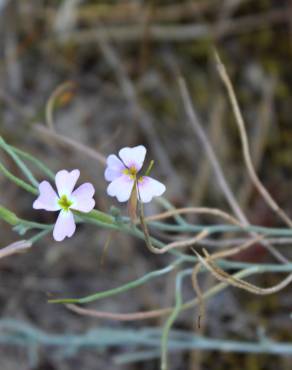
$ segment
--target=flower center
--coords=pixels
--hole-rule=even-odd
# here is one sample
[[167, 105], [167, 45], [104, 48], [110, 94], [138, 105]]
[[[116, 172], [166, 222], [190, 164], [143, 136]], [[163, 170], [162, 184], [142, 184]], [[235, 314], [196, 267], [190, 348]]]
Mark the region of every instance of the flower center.
[[132, 167], [123, 170], [123, 173], [127, 175], [133, 180], [137, 179], [136, 178], [137, 172], [138, 172], [136, 168], [134, 167], [136, 166], [130, 166]]
[[73, 203], [73, 202], [68, 199], [66, 195], [64, 195], [59, 199], [58, 203], [61, 208], [66, 211], [68, 211]]

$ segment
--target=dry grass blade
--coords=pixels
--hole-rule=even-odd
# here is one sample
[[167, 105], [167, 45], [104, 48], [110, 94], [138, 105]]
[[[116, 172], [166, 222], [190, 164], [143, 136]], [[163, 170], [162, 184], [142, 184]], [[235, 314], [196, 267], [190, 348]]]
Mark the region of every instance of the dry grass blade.
[[188, 207], [184, 208], [181, 208], [164, 212], [156, 215], [146, 217], [145, 220], [148, 221], [154, 221], [159, 220], [180, 214], [187, 214], [191, 213], [198, 214], [208, 214], [216, 216], [218, 216], [231, 223], [239, 226], [243, 226], [238, 220], [229, 214], [219, 209], [214, 208], [200, 207]]
[[279, 206], [261, 182], [254, 168], [251, 157], [250, 152], [248, 138], [245, 127], [245, 125], [234, 90], [233, 86], [224, 65], [221, 60], [217, 52], [215, 50], [215, 57], [219, 74], [226, 88], [229, 97], [236, 121], [239, 130], [242, 147], [243, 155], [246, 166], [251, 179], [255, 186], [263, 197], [272, 210], [276, 212], [283, 221], [290, 227], [292, 227], [292, 221], [287, 215]]
[[57, 87], [53, 92], [49, 98], [46, 107], [46, 121], [48, 126], [50, 130], [54, 131], [55, 130], [53, 117], [54, 107], [57, 100], [60, 96], [62, 94], [66, 91], [71, 90], [74, 88], [74, 83], [70, 81], [67, 81], [58, 86]]
[[34, 130], [39, 134], [48, 139], [48, 138], [53, 140], [60, 144], [74, 149], [84, 154], [93, 159], [98, 161], [101, 165], [105, 166], [106, 164], [106, 157], [102, 154], [100, 153], [96, 150], [92, 149], [87, 146], [76, 141], [68, 137], [66, 137], [60, 134], [61, 133], [56, 133], [44, 126], [40, 125], [35, 125]]
[[[145, 237], [145, 241], [148, 248], [152, 253], [159, 254], [163, 254], [173, 249], [186, 247], [191, 246], [195, 244], [201, 240], [207, 237], [209, 233], [207, 229], [203, 230], [198, 234], [194, 237], [187, 239], [177, 241], [170, 243], [165, 246], [161, 248], [157, 248], [153, 246], [151, 242], [151, 238], [149, 233], [145, 217], [144, 216], [144, 209], [143, 204], [140, 200], [139, 203], [139, 216], [141, 227], [143, 231]], [[169, 214], [170, 211], [170, 215], [175, 214], [176, 210], [172, 210], [164, 213]], [[138, 189], [138, 195], [140, 199], [139, 191]]]
[[[197, 277], [202, 265], [201, 261], [195, 265], [192, 274], [192, 282], [193, 288], [196, 294], [197, 294], [199, 311], [198, 320], [198, 328], [200, 328], [202, 319], [205, 315], [205, 305], [202, 292], [199, 285]], [[265, 237], [263, 236], [258, 236], [254, 238], [239, 246], [235, 247], [231, 249], [220, 251], [209, 256], [209, 260], [212, 260], [229, 256], [236, 254], [250, 247], [255, 243], [259, 241]], [[198, 253], [194, 250], [193, 251], [198, 257]]]
[[88, 309], [82, 308], [74, 304], [67, 304], [66, 307], [70, 310], [80, 315], [89, 316], [97, 318], [109, 319], [113, 320], [122, 321], [126, 321], [141, 320], [153, 318], [165, 315], [171, 312], [171, 308], [153, 310], [149, 311], [142, 312], [128, 313], [115, 313], [93, 310], [95, 309]]
[[[226, 199], [234, 213], [240, 221], [244, 226], [248, 226], [250, 224], [247, 218], [242, 210], [233, 193], [224, 175], [223, 169], [218, 160], [211, 144], [204, 130], [194, 109], [188, 89], [185, 80], [180, 76], [179, 81], [180, 90], [183, 102], [191, 127], [196, 135], [200, 141], [202, 146], [204, 149], [212, 167], [215, 175], [217, 179], [219, 185]], [[289, 260], [284, 256], [277, 250], [267, 241], [263, 241], [264, 247], [278, 260], [283, 263], [289, 263]], [[254, 236], [257, 235], [254, 233], [250, 233]]]
[[182, 99], [189, 122], [191, 128], [200, 141], [203, 148], [204, 149], [212, 167], [215, 175], [218, 181], [218, 183], [226, 199], [235, 215], [241, 220], [244, 221], [246, 220], [245, 216], [240, 208], [232, 191], [225, 177], [221, 166], [217, 158], [212, 146], [207, 137], [205, 133], [199, 120], [198, 116], [195, 111], [191, 99], [190, 94], [187, 87], [186, 82], [181, 76], [178, 80], [181, 93]]
[[161, 248], [157, 248], [152, 245], [150, 236], [147, 225], [145, 221], [143, 209], [143, 206], [141, 202], [139, 202], [140, 206], [140, 221], [143, 232], [145, 237], [145, 241], [148, 248], [152, 253], [159, 254], [163, 254], [173, 249], [189, 247], [197, 243], [201, 240], [207, 237], [209, 233], [207, 229], [203, 230], [198, 234], [194, 237], [187, 239], [177, 241], [170, 243], [165, 246]]
[[206, 258], [204, 258], [195, 251], [196, 254], [201, 263], [206, 267], [206, 269], [212, 273], [212, 275], [220, 281], [224, 282], [236, 287], [250, 292], [254, 294], [261, 295], [266, 295], [278, 292], [287, 286], [292, 280], [292, 274], [290, 274], [283, 280], [278, 284], [272, 287], [268, 288], [261, 288], [257, 286], [235, 277], [229, 274], [216, 265], [212, 260], [212, 259], [206, 250], [204, 251]]
[[197, 243], [205, 238], [209, 235], [209, 233], [207, 229], [205, 229], [195, 236], [191, 238], [173, 242], [160, 249], [159, 250], [159, 254], [162, 254], [167, 252], [173, 249], [175, 249], [189, 247]]

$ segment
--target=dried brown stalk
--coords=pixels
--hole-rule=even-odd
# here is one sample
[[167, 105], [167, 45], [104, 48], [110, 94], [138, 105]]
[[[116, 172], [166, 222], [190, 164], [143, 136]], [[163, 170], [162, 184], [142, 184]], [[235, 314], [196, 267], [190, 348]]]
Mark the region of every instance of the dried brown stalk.
[[[192, 282], [193, 288], [196, 293], [198, 300], [199, 313], [198, 318], [198, 326], [200, 329], [201, 323], [201, 321], [205, 315], [205, 306], [203, 298], [203, 295], [199, 285], [197, 277], [202, 265], [201, 260], [200, 262], [196, 264], [193, 270], [192, 275]], [[265, 237], [263, 236], [258, 236], [254, 238], [239, 246], [235, 247], [231, 249], [220, 251], [209, 256], [209, 260], [213, 260], [233, 255], [238, 253], [250, 247], [255, 243], [263, 239]], [[198, 253], [194, 250], [193, 250], [197, 256], [198, 256]]]
[[180, 214], [187, 214], [191, 213], [198, 214], [208, 214], [216, 216], [218, 216], [231, 223], [239, 226], [243, 226], [237, 219], [226, 212], [223, 211], [219, 209], [214, 208], [200, 207], [187, 207], [185, 208], [181, 208], [164, 212], [156, 215], [149, 216], [144, 219], [147, 221], [154, 221], [159, 220]]
[[261, 182], [254, 168], [250, 153], [248, 137], [246, 132], [245, 125], [234, 90], [233, 86], [224, 65], [221, 60], [218, 53], [215, 50], [215, 57], [219, 74], [224, 84], [228, 94], [235, 118], [235, 120], [239, 130], [242, 146], [242, 150], [245, 164], [247, 168], [250, 178], [253, 183], [265, 200], [271, 209], [290, 227], [292, 227], [292, 221], [284, 211], [279, 206]]
[[275, 293], [281, 290], [287, 286], [292, 280], [292, 274], [290, 274], [283, 280], [278, 284], [272, 287], [268, 288], [262, 288], [238, 278], [236, 278], [220, 268], [211, 260], [213, 260], [206, 250], [204, 250], [205, 258], [204, 258], [196, 252], [195, 252], [197, 256], [200, 261], [206, 268], [208, 270], [212, 273], [212, 275], [220, 281], [225, 282], [231, 285], [258, 295], [267, 295]]

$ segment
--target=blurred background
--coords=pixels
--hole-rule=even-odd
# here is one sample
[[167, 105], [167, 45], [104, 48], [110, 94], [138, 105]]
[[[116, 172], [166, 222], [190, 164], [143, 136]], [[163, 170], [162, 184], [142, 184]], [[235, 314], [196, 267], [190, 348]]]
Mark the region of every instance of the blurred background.
[[[105, 155], [116, 152], [122, 147], [143, 144], [148, 148], [148, 160], [155, 159], [154, 175], [167, 185], [166, 197], [176, 206], [208, 206], [230, 211], [217, 183], [203, 149], [188, 121], [178, 85], [178, 76], [182, 75], [186, 80], [197, 115], [211, 142], [234, 194], [251, 223], [274, 227], [282, 225], [251, 185], [243, 163], [237, 130], [229, 103], [215, 67], [212, 46], [216, 46], [232, 79], [246, 122], [254, 164], [264, 184], [281, 206], [292, 216], [291, 198], [292, 156], [292, 72], [292, 1], [288, 0], [151, 0], [92, 1], [88, 0], [0, 0], [0, 131], [5, 140], [44, 161], [53, 170], [81, 168], [82, 180], [93, 182], [97, 188], [96, 201], [98, 209], [108, 211], [111, 205], [121, 206], [105, 195], [104, 169], [89, 149], [97, 150]], [[127, 323], [77, 316], [62, 306], [47, 304], [48, 295], [78, 297], [123, 284], [169, 263], [170, 257], [150, 255], [143, 242], [115, 233], [103, 261], [103, 250], [109, 232], [86, 225], [72, 239], [56, 244], [50, 235], [38, 243], [28, 253], [0, 260], [0, 317], [21, 320], [49, 333], [82, 333], [100, 326], [122, 329], [161, 325], [162, 319]], [[275, 295], [259, 297], [231, 288], [217, 295], [208, 303], [205, 333], [210, 337], [251, 341], [257, 339], [259, 328], [264, 328], [270, 338], [280, 341], [292, 341], [291, 303], [292, 292], [290, 287]], [[0, 362], [2, 370], [31, 369], [47, 370], [102, 369], [157, 369], [159, 362], [155, 360], [117, 366], [113, 356], [127, 352], [125, 345], [102, 349], [88, 348], [69, 355], [55, 349], [39, 346], [35, 357], [16, 343], [0, 343]], [[212, 352], [201, 352], [199, 362], [190, 351], [171, 356], [171, 369], [211, 370], [244, 369], [291, 369], [291, 359], [284, 356]], [[174, 275], [154, 282], [120, 296], [99, 301], [90, 307], [109, 312], [132, 312], [173, 305]], [[56, 215], [32, 210], [33, 197], [11, 184], [0, 174], [0, 202], [21, 217], [41, 222], [53, 222]], [[248, 253], [241, 254], [238, 259], [249, 262], [275, 261], [262, 247], [256, 246]], [[195, 312], [191, 310], [181, 315], [174, 327], [193, 331]], [[19, 238], [8, 225], [1, 222], [1, 247]], [[278, 282], [277, 277], [267, 274], [254, 280], [258, 285], [269, 286]], [[51, 96], [56, 96], [51, 122], [46, 113], [47, 104]], [[21, 175], [14, 164], [1, 151], [1, 158], [13, 173]], [[160, 208], [154, 203], [145, 208], [147, 213], [158, 212]], [[188, 281], [185, 293], [190, 300], [195, 294]], [[291, 247], [279, 246], [286, 257], [292, 257]], [[210, 220], [191, 216], [189, 221], [202, 223]], [[205, 288], [215, 282], [209, 278], [202, 282]], [[35, 175], [42, 181], [41, 173]], [[76, 143], [84, 145], [76, 149]]]

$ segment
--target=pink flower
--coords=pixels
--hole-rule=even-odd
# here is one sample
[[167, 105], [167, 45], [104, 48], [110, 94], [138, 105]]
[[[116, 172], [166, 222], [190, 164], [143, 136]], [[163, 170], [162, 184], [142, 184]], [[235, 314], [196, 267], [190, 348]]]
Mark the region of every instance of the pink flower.
[[60, 212], [53, 230], [53, 236], [56, 241], [61, 241], [65, 239], [65, 237], [70, 237], [74, 234], [76, 227], [73, 214], [71, 210], [75, 210], [86, 213], [91, 211], [95, 205], [94, 199], [92, 198], [95, 192], [93, 185], [89, 183], [84, 183], [75, 190], [73, 190], [80, 175], [80, 171], [76, 169], [70, 172], [62, 170], [57, 173], [55, 179], [58, 195], [48, 181], [42, 181], [39, 185], [39, 197], [34, 201], [33, 206], [34, 209], [43, 209], [47, 211], [60, 211]]
[[162, 183], [148, 176], [142, 176], [137, 174], [141, 169], [143, 165], [146, 153], [146, 149], [142, 144], [133, 148], [127, 147], [124, 148], [119, 151], [119, 158], [115, 155], [109, 155], [107, 159], [107, 166], [105, 172], [105, 179], [111, 182], [107, 188], [107, 194], [118, 199], [121, 202], [125, 202], [129, 200], [134, 185], [137, 184], [138, 198], [141, 202], [146, 203], [150, 202], [153, 197], [162, 195], [166, 189]]

